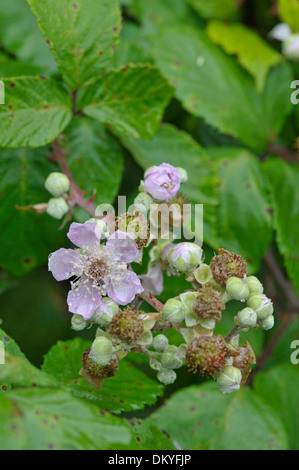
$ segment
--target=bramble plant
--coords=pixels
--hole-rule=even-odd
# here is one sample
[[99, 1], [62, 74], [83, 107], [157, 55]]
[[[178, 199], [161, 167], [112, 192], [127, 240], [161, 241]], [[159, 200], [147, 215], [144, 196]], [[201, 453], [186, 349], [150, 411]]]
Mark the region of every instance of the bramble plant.
[[299, 0], [66, 0], [14, 0], [0, 5], [0, 450], [168, 450], [232, 450], [298, 449], [299, 423], [298, 401], [299, 277], [299, 92]]
[[[243, 347], [239, 347], [239, 332], [251, 328], [271, 329], [274, 324], [273, 305], [263, 292], [263, 286], [255, 276], [247, 276], [246, 262], [240, 256], [221, 249], [212, 259], [210, 265], [205, 264], [203, 250], [198, 244], [187, 242], [173, 243], [175, 237], [171, 232], [169, 240], [163, 238], [164, 234], [160, 226], [160, 237], [153, 240], [147, 219], [151, 219], [151, 205], [143, 205], [141, 201], [159, 202], [173, 206], [178, 197], [182, 177], [187, 182], [187, 173], [166, 163], [147, 169], [140, 187], [144, 190], [135, 197], [136, 211], [119, 215], [115, 222], [91, 219], [83, 224], [72, 223], [67, 237], [78, 247], [74, 249], [61, 249], [50, 255], [49, 269], [57, 281], [73, 278], [67, 299], [69, 312], [73, 313], [72, 328], [77, 331], [96, 325], [96, 338], [82, 357], [83, 366], [80, 373], [93, 387], [100, 388], [104, 380], [117, 374], [119, 361], [132, 351], [138, 351], [148, 357], [150, 367], [157, 371], [157, 379], [167, 386], [176, 380], [176, 371], [185, 362], [190, 370], [214, 377], [222, 393], [227, 394], [239, 390], [241, 384], [245, 384], [251, 369], [249, 364], [255, 364], [255, 356], [248, 340]], [[158, 265], [171, 276], [184, 274], [191, 287], [174, 298], [169, 298], [163, 306], [146, 287], [151, 283], [155, 292], [162, 293], [161, 274], [143, 276], [144, 287], [130, 264], [135, 261], [142, 263], [143, 250], [152, 244], [150, 269]], [[221, 320], [225, 304], [231, 300], [237, 300], [244, 304], [235, 318], [235, 326], [226, 338], [214, 334], [215, 325]], [[44, 186], [60, 201], [71, 185], [63, 174], [51, 173]], [[182, 336], [183, 342], [178, 346], [170, 344], [162, 331], [172, 327]], [[144, 301], [154, 308], [154, 313], [146, 313], [139, 309]], [[50, 211], [49, 214], [60, 219], [63, 215], [60, 207]]]

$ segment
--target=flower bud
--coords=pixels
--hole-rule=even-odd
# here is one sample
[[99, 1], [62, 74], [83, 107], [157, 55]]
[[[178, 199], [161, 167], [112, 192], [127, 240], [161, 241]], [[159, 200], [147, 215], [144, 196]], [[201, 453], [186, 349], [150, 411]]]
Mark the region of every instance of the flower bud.
[[202, 263], [197, 269], [193, 271], [194, 279], [195, 277], [196, 281], [202, 285], [204, 285], [212, 281], [213, 279], [213, 277], [211, 269], [209, 265]]
[[140, 192], [136, 197], [134, 200], [134, 204], [139, 205], [143, 205], [145, 208], [147, 213], [150, 209], [151, 204], [153, 204], [153, 200], [150, 195], [145, 192]]
[[65, 174], [57, 172], [52, 172], [47, 178], [45, 184], [45, 188], [55, 197], [63, 196], [63, 195], [69, 191], [70, 187], [70, 182], [68, 178]]
[[72, 329], [76, 331], [80, 331], [84, 330], [87, 325], [87, 323], [84, 319], [82, 315], [74, 314], [72, 317], [71, 321]]
[[252, 309], [248, 307], [240, 311], [237, 316], [237, 324], [240, 326], [248, 327], [248, 328], [256, 326], [257, 322], [257, 313]]
[[176, 369], [181, 367], [182, 365], [182, 359], [178, 357], [170, 351], [168, 350], [167, 350], [163, 352], [161, 358], [161, 362], [163, 367], [171, 369]]
[[66, 201], [63, 197], [56, 197], [58, 198], [53, 198], [48, 201], [47, 213], [51, 216], [56, 219], [60, 219], [69, 211], [69, 207]]
[[176, 374], [173, 370], [164, 368], [161, 368], [157, 375], [157, 379], [165, 385], [169, 385], [174, 383], [176, 379]]
[[161, 334], [155, 336], [152, 344], [155, 350], [161, 352], [165, 350], [168, 346], [168, 339], [165, 335]]
[[188, 174], [186, 170], [185, 169], [181, 167], [180, 167], [175, 168], [177, 169], [181, 177], [181, 183], [183, 183], [187, 182], [188, 178]]
[[257, 277], [253, 276], [249, 276], [248, 278], [247, 276], [246, 283], [247, 285], [250, 293], [263, 293], [264, 289], [264, 288], [262, 284]]
[[248, 284], [245, 284], [243, 280], [237, 277], [232, 277], [227, 280], [226, 287], [226, 291], [231, 298], [237, 300], [244, 300], [248, 297], [249, 293], [249, 289], [247, 285]]
[[274, 317], [275, 316], [271, 315], [269, 316], [263, 320], [259, 321], [259, 326], [264, 330], [269, 330], [273, 328], [275, 321]]
[[220, 390], [223, 394], [229, 394], [239, 390], [242, 377], [240, 370], [232, 366], [228, 366], [223, 369], [223, 370], [217, 379], [217, 384]]
[[291, 36], [282, 43], [282, 51], [285, 56], [290, 59], [294, 60], [298, 60], [299, 58], [299, 34], [292, 34]]
[[247, 305], [251, 308], [256, 311], [257, 315], [259, 321], [263, 320], [272, 315], [274, 310], [273, 305], [273, 304], [270, 299], [265, 296], [267, 295], [261, 294], [251, 293], [247, 301]]
[[102, 367], [106, 366], [111, 361], [112, 357], [112, 342], [104, 336], [100, 336], [96, 338], [92, 344], [90, 352], [90, 356], [93, 361], [97, 364]]
[[163, 310], [163, 314], [168, 321], [172, 323], [180, 323], [184, 320], [185, 316], [185, 310], [183, 305], [181, 301], [176, 299], [169, 299], [165, 304]]
[[163, 162], [160, 166], [154, 166], [150, 168], [145, 172], [144, 185], [144, 190], [157, 201], [164, 201], [172, 199], [176, 194], [180, 187], [181, 177], [179, 172], [176, 168], [171, 165]]
[[198, 267], [203, 260], [204, 254], [202, 248], [197, 245], [198, 244], [193, 243], [185, 242], [177, 244], [173, 251], [170, 252], [169, 256], [169, 260], [173, 265], [179, 272], [187, 272], [192, 270]]

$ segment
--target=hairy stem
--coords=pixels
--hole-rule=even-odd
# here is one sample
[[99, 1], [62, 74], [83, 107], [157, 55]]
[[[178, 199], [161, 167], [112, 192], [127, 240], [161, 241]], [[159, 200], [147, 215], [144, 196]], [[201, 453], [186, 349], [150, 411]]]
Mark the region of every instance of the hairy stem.
[[164, 307], [164, 304], [157, 299], [152, 295], [150, 291], [146, 291], [146, 289], [143, 293], [139, 294], [139, 297], [145, 301], [150, 305], [156, 310], [161, 313]]

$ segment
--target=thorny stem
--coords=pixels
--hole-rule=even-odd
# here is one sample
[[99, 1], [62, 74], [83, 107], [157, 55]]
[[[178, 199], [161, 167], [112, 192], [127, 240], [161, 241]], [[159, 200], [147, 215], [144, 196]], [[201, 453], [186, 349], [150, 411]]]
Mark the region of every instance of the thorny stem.
[[73, 200], [76, 205], [82, 208], [87, 212], [93, 217], [95, 216], [94, 197], [88, 200], [83, 197], [87, 194], [79, 188], [76, 184], [69, 168], [66, 161], [67, 154], [63, 151], [61, 147], [58, 138], [53, 142], [53, 146], [54, 152], [53, 159], [57, 161], [63, 173], [69, 178], [71, 189], [71, 200]]

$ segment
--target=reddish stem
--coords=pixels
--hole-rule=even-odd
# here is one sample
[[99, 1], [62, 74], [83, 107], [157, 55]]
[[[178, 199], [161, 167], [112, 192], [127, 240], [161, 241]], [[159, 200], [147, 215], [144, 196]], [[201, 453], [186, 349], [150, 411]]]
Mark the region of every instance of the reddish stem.
[[54, 154], [54, 158], [58, 163], [63, 173], [69, 178], [71, 190], [70, 199], [74, 201], [76, 205], [82, 208], [87, 212], [93, 217], [95, 216], [94, 195], [89, 201], [83, 197], [87, 194], [82, 189], [77, 186], [75, 182], [71, 172], [67, 164], [66, 159], [67, 154], [63, 151], [57, 138], [53, 143]]

